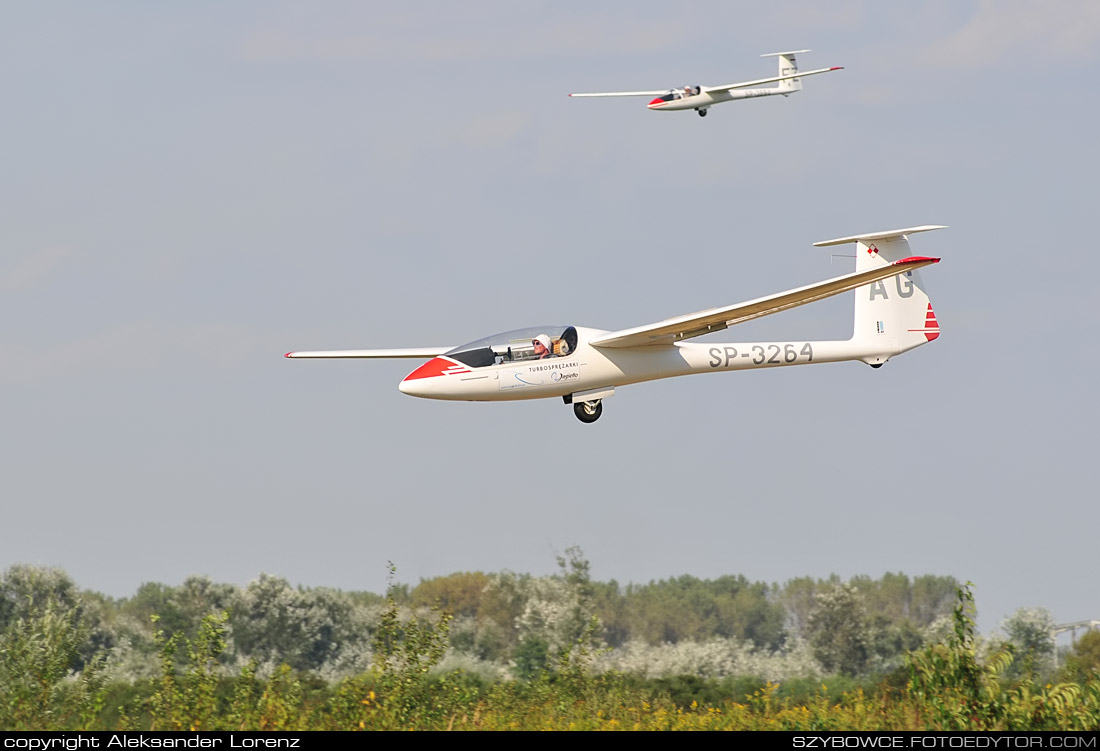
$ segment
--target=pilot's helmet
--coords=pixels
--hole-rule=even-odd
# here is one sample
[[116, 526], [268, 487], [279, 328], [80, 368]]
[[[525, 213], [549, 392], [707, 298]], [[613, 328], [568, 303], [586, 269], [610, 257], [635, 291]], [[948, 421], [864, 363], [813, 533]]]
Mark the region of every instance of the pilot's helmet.
[[541, 343], [546, 350], [550, 352], [551, 346], [551, 341], [548, 335], [544, 334], [540, 334], [534, 338], [532, 343], [537, 342]]

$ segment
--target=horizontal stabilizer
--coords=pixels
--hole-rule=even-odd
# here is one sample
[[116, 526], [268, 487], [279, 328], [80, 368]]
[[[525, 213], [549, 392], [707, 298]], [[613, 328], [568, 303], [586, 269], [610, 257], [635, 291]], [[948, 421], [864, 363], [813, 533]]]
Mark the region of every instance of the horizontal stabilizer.
[[425, 359], [438, 356], [448, 351], [454, 347], [434, 347], [426, 348], [386, 349], [290, 352], [283, 355], [287, 358], [410, 358]]
[[925, 225], [916, 227], [864, 234], [813, 243], [814, 247], [822, 247], [840, 245], [852, 242], [881, 241], [903, 237], [910, 234], [946, 228], [946, 225]]
[[807, 49], [798, 50], [783, 52], [770, 53], [762, 54], [761, 57], [786, 56], [799, 54], [811, 52], [813, 50]]

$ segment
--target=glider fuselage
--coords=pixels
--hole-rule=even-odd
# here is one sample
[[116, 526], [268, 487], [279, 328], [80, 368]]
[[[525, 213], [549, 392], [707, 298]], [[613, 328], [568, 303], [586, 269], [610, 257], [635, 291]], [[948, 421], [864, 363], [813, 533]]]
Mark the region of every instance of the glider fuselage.
[[759, 88], [757, 89], [703, 92], [698, 94], [676, 98], [667, 98], [669, 95], [653, 99], [647, 106], [651, 110], [671, 111], [686, 110], [702, 110], [717, 104], [742, 99], [776, 95], [789, 95], [792, 90], [782, 90], [775, 88]]
[[679, 342], [672, 344], [622, 348], [598, 348], [587, 344], [588, 340], [607, 331], [577, 327], [577, 350], [566, 355], [474, 366], [448, 355], [436, 357], [410, 373], [400, 384], [400, 391], [409, 395], [433, 399], [475, 401], [503, 401], [554, 397], [683, 375], [859, 359], [869, 354], [867, 348], [848, 341], [797, 341], [730, 343]]

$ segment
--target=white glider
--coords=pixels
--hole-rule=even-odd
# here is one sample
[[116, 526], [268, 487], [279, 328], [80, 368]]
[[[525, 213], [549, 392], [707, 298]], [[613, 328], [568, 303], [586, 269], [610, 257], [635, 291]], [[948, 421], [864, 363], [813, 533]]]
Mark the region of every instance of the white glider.
[[[650, 110], [674, 111], [679, 110], [696, 110], [701, 117], [706, 116], [708, 108], [716, 104], [743, 99], [777, 95], [787, 96], [802, 89], [801, 79], [805, 77], [844, 69], [840, 66], [802, 72], [798, 70], [795, 55], [811, 50], [798, 50], [789, 52], [769, 53], [761, 57], [778, 57], [778, 75], [774, 77], [717, 86], [685, 86], [681, 88], [664, 90], [596, 93], [573, 93], [570, 97], [602, 97], [647, 96], [654, 97], [647, 106]], [[768, 83], [778, 83], [776, 87], [754, 88]]]
[[[621, 386], [680, 375], [854, 360], [878, 368], [891, 357], [936, 339], [941, 331], [917, 269], [939, 262], [939, 258], [910, 255], [908, 235], [943, 227], [925, 226], [863, 234], [814, 244], [823, 247], [856, 242], [856, 271], [835, 278], [745, 302], [684, 315], [633, 328], [614, 331], [559, 325], [514, 330], [456, 347], [289, 352], [287, 358], [433, 358], [410, 373], [398, 386], [403, 393], [435, 400], [498, 401], [561, 397], [583, 423], [595, 422], [602, 414], [602, 402]], [[854, 333], [848, 340], [729, 343], [697, 343], [683, 341], [855, 289]]]

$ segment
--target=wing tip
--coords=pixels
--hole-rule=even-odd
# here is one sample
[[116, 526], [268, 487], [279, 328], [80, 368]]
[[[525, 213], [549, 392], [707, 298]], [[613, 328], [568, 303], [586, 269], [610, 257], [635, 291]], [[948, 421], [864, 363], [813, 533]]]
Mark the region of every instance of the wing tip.
[[288, 352], [284, 354], [285, 359], [286, 358], [293, 358], [295, 354], [295, 352]]

